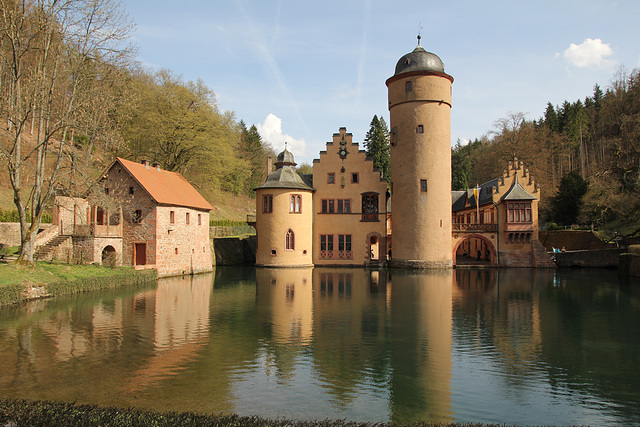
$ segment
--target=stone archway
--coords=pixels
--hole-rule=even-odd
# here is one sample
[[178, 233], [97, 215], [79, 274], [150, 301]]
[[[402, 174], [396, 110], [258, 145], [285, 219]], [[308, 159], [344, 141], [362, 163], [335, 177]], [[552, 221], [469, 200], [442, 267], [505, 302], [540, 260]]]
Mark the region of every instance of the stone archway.
[[460, 239], [453, 249], [453, 254], [454, 265], [497, 265], [497, 252], [492, 242], [486, 237], [480, 234], [471, 234]]
[[116, 251], [114, 247], [110, 245], [107, 245], [102, 251], [101, 259], [102, 265], [109, 266], [115, 266], [117, 257], [116, 256]]

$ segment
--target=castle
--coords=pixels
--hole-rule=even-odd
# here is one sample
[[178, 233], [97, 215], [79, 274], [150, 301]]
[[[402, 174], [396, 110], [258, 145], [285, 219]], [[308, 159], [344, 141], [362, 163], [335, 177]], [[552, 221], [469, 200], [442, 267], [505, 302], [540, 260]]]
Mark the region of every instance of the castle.
[[298, 175], [293, 154], [286, 149], [279, 154], [275, 166], [264, 183], [256, 188], [256, 224], [257, 240], [256, 265], [268, 267], [350, 266], [388, 266], [403, 268], [450, 268], [455, 265], [476, 264], [521, 267], [552, 267], [553, 263], [538, 239], [538, 206], [541, 190], [523, 163], [514, 159], [498, 178], [466, 191], [451, 192], [450, 112], [452, 105], [452, 77], [446, 73], [440, 57], [423, 49], [418, 36], [418, 46], [397, 62], [394, 75], [387, 80], [390, 117], [391, 189], [387, 192], [387, 182], [345, 128], [340, 128], [313, 163], [313, 174]]

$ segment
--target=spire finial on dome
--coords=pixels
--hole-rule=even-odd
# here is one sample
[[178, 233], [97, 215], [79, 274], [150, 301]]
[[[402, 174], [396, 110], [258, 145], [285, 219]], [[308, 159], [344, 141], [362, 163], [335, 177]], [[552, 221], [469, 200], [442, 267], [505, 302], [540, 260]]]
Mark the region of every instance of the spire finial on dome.
[[418, 46], [421, 47], [421, 42], [420, 44], [421, 38], [421, 31], [423, 27], [422, 28], [421, 22], [418, 27], [418, 33], [417, 38], [418, 42]]

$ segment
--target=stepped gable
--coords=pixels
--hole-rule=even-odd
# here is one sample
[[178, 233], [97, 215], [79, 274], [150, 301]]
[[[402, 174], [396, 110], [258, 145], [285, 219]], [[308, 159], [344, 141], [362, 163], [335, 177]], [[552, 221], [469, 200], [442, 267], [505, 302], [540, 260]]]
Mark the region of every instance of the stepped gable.
[[512, 186], [502, 199], [503, 200], [508, 200], [512, 201], [517, 200], [536, 200], [536, 197], [527, 192], [518, 181], [518, 176], [519, 175], [515, 174], [514, 182]]
[[163, 170], [158, 167], [150, 166], [146, 164], [134, 162], [118, 157], [110, 169], [118, 163], [122, 165], [131, 175], [147, 192], [158, 204], [180, 206], [209, 211], [213, 208], [185, 178], [180, 173]]

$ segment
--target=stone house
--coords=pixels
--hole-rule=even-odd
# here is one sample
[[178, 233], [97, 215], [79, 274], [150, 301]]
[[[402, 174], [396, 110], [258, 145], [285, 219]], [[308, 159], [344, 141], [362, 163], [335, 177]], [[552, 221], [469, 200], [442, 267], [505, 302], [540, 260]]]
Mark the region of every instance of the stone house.
[[74, 258], [94, 262], [157, 269], [159, 276], [189, 274], [211, 271], [213, 262], [209, 233], [209, 211], [213, 208], [180, 173], [163, 170], [158, 164], [151, 165], [146, 161], [138, 163], [117, 157], [101, 178], [99, 187], [86, 198], [56, 197], [53, 217], [60, 236], [69, 236], [73, 238]]

